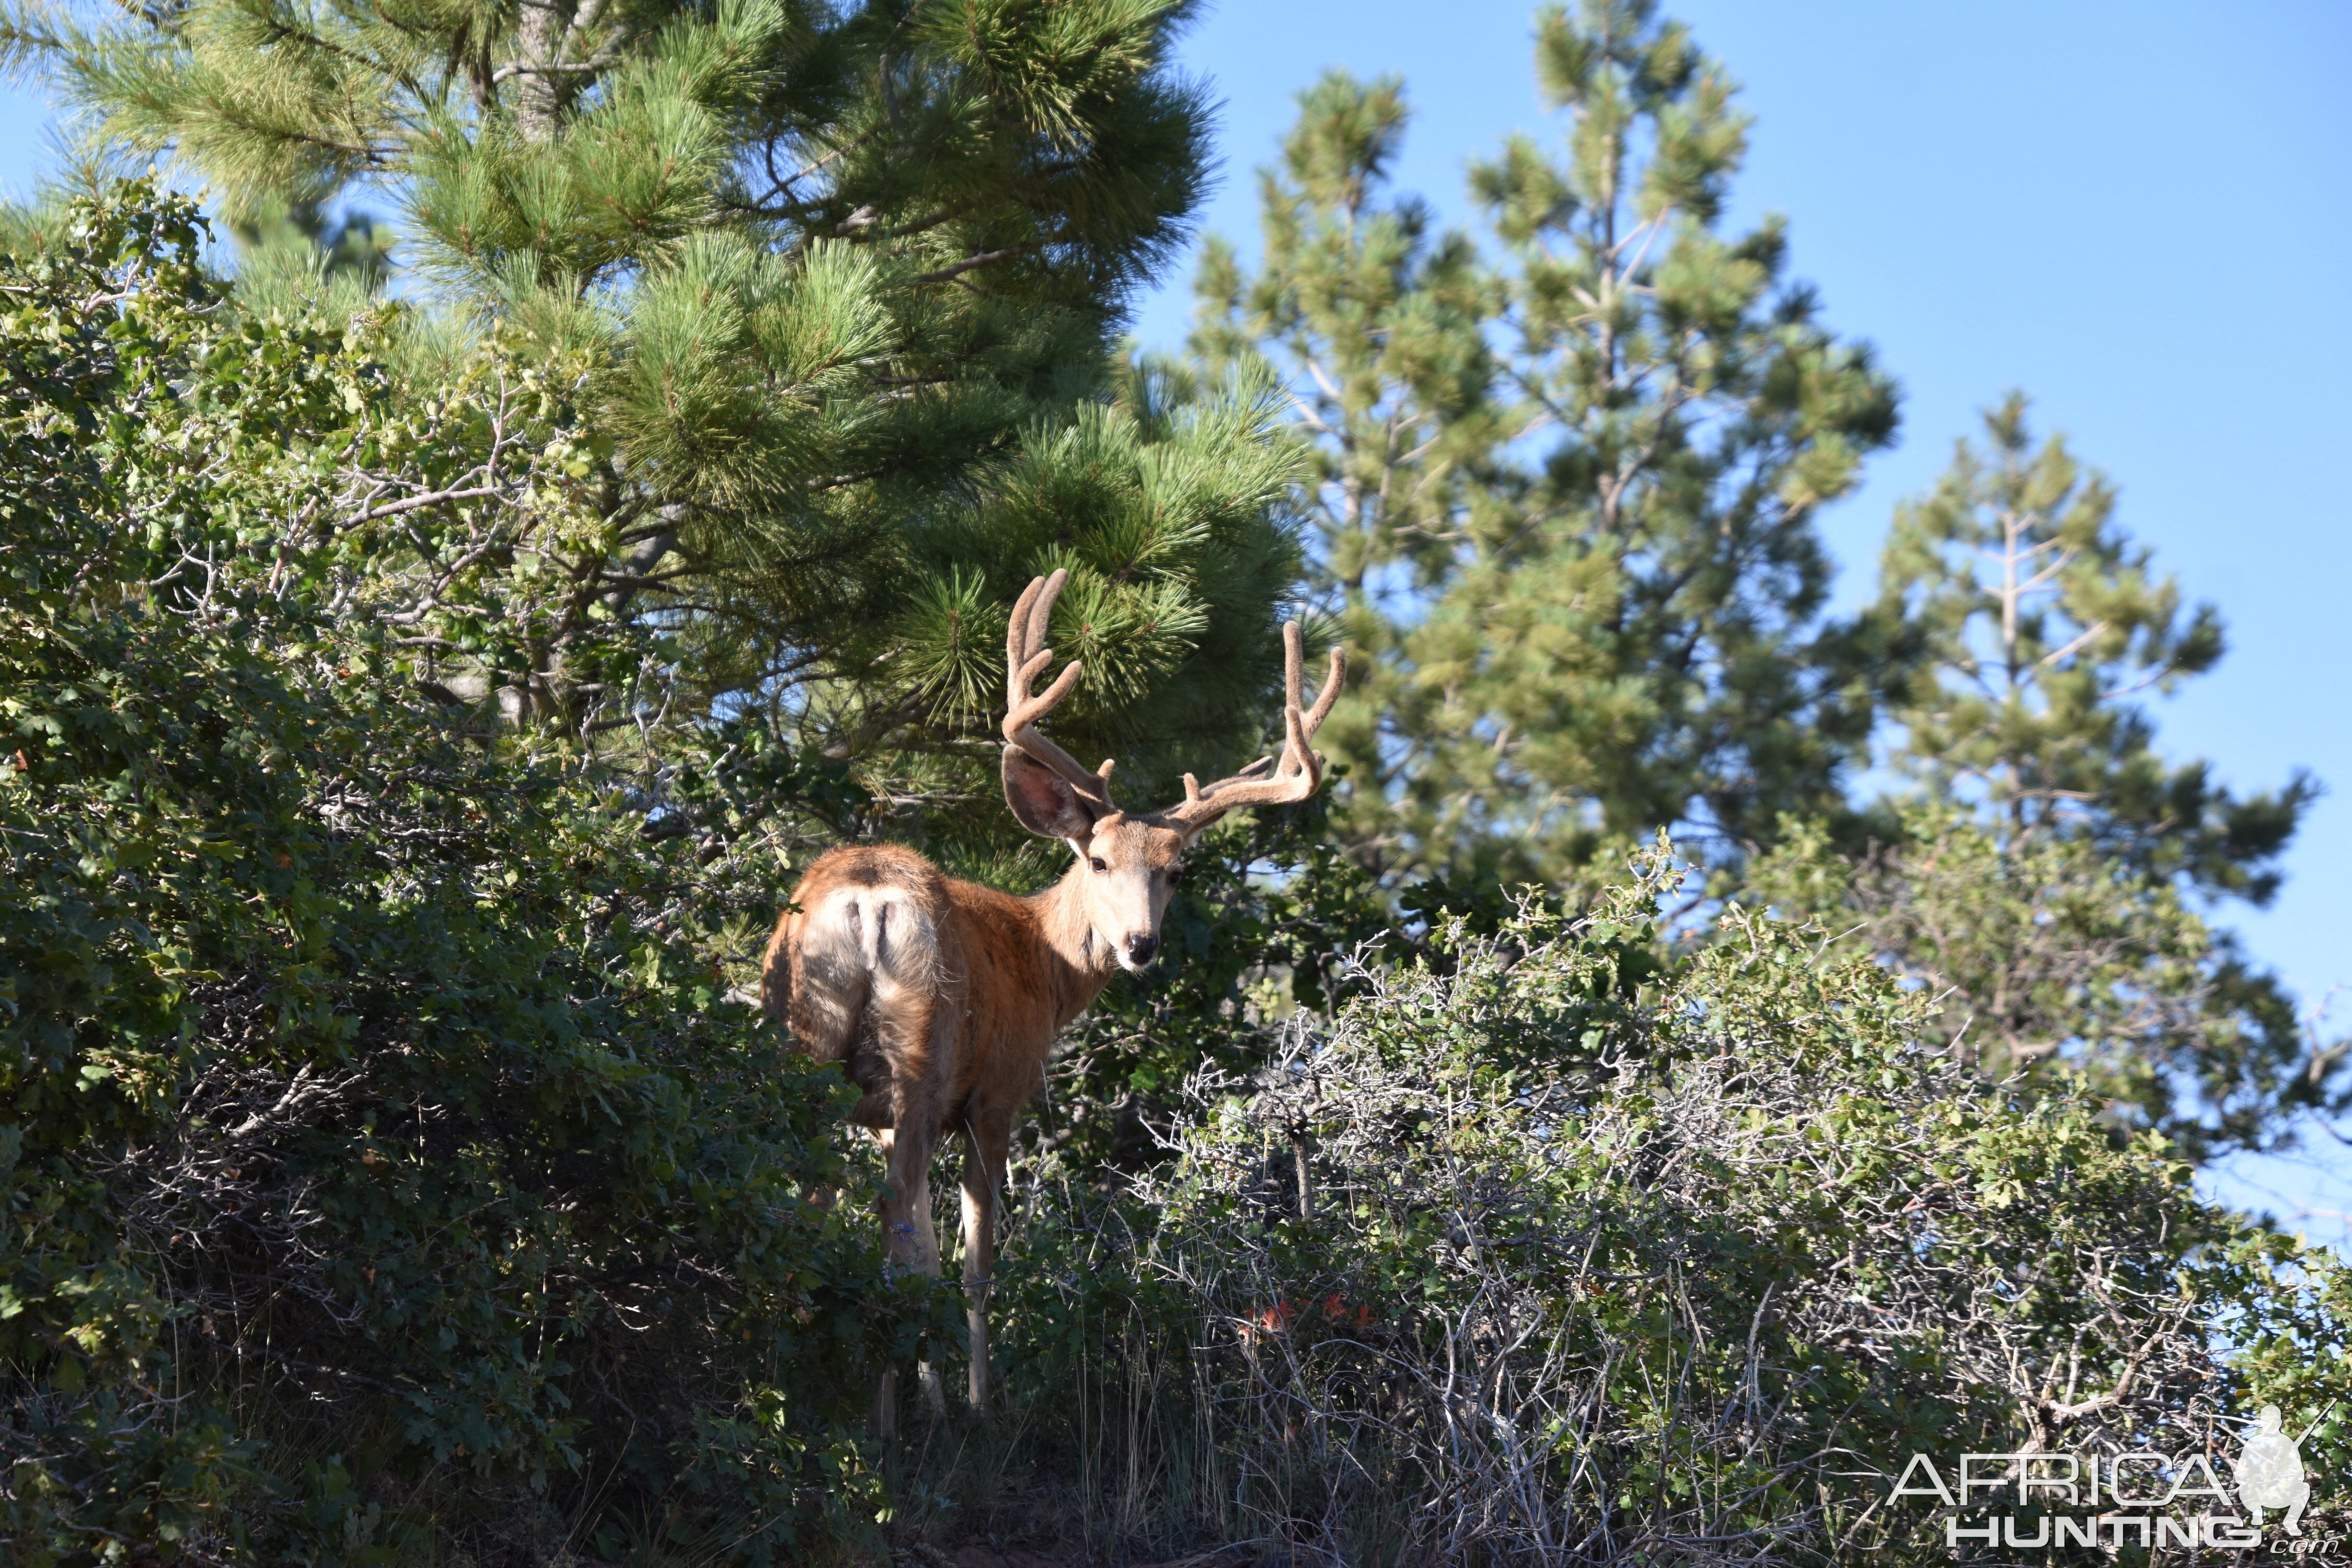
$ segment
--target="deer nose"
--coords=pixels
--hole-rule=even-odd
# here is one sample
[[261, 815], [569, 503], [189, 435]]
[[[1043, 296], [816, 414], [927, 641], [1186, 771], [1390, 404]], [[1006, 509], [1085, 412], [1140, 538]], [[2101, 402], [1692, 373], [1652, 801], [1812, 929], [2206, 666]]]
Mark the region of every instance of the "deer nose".
[[1130, 961], [1138, 965], [1149, 964], [1155, 956], [1159, 943], [1156, 934], [1136, 933], [1126, 937], [1126, 949]]

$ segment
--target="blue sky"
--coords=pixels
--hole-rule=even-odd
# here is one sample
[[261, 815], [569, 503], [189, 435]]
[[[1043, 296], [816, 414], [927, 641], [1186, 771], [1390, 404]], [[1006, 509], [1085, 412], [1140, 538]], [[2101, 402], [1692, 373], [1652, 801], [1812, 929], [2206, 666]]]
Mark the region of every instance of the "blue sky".
[[[2259, 6], [2128, 4], [1893, 5], [1848, 0], [1686, 0], [1670, 6], [1741, 83], [1756, 124], [1731, 222], [1778, 210], [1790, 218], [1794, 271], [1818, 284], [1832, 325], [1871, 341], [1905, 388], [1903, 439], [1823, 521], [1848, 605], [1871, 592], [1876, 550], [1895, 500], [1927, 488], [1982, 406], [2013, 385], [2032, 395], [2041, 428], [2058, 428], [2121, 486], [2120, 519], [2196, 598], [2215, 600], [2230, 624], [2232, 649], [2219, 672], [2155, 707], [2168, 752], [2210, 758], [2233, 786], [2260, 790], [2306, 766], [2332, 786], [2290, 853], [2288, 887], [2269, 911], [2221, 910], [2256, 953], [2315, 1002], [2342, 983], [2336, 1031], [2352, 1030], [2352, 505], [2341, 458], [2352, 454], [2352, 8], [2323, 0], [2274, 0]], [[1182, 60], [1221, 97], [1223, 177], [1202, 222], [1255, 251], [1254, 168], [1270, 158], [1297, 92], [1328, 64], [1403, 75], [1417, 111], [1397, 183], [1427, 197], [1446, 221], [1468, 223], [1462, 169], [1514, 129], [1557, 133], [1533, 93], [1527, 5], [1226, 0], [1183, 39]], [[2237, 1200], [2309, 1216], [2314, 1236], [2352, 1237], [2352, 1152], [2316, 1131], [2303, 1156], [2244, 1163], [2218, 1184]], [[0, 186], [24, 190], [39, 161], [46, 105], [21, 89], [0, 100]], [[1190, 312], [1188, 263], [1140, 305], [1137, 331], [1156, 347], [1179, 343]]]

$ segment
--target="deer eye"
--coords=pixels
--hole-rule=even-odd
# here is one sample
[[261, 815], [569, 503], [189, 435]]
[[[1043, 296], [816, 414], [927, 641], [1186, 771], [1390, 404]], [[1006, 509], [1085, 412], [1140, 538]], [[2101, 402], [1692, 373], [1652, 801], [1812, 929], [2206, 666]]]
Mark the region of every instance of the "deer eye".
[[1180, 865], [1171, 865], [1164, 868], [1162, 875], [1166, 884], [1172, 888], [1181, 882], [1183, 873], [1183, 868]]
[[1109, 868], [1105, 860], [1098, 857], [1089, 857], [1089, 863], [1092, 870], [1097, 873], [1106, 873]]

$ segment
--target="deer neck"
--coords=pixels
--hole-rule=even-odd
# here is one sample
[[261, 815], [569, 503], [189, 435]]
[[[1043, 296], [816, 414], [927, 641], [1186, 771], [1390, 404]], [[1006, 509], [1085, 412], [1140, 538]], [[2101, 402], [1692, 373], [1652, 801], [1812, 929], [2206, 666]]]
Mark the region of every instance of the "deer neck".
[[1118, 969], [1115, 955], [1096, 935], [1086, 908], [1084, 862], [1076, 863], [1058, 883], [1029, 899], [1053, 973], [1055, 1024], [1057, 1029], [1086, 1010]]

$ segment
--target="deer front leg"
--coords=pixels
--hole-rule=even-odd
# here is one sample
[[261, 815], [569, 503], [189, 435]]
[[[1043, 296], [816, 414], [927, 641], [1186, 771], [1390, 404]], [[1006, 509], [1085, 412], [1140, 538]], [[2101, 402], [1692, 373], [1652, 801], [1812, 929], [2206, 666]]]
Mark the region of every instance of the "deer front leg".
[[992, 1378], [987, 1313], [995, 1266], [1000, 1183], [1008, 1166], [1010, 1122], [998, 1126], [993, 1119], [975, 1128], [967, 1123], [964, 1135], [966, 1154], [961, 1181], [963, 1268], [971, 1352], [968, 1393], [972, 1408], [984, 1414], [989, 1406]]
[[987, 1308], [992, 1282], [995, 1213], [995, 1184], [981, 1152], [974, 1142], [969, 1140], [961, 1184], [963, 1267], [970, 1347], [968, 1396], [974, 1410], [985, 1412], [989, 1402], [990, 1378]]

